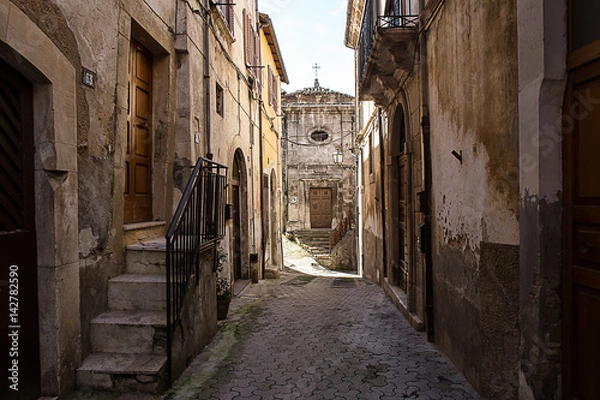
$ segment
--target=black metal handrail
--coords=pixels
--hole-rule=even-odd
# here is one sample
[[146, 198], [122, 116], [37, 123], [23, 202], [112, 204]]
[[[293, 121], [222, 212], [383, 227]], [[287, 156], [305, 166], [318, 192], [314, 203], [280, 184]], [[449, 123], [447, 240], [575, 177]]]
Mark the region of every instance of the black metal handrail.
[[184, 300], [194, 274], [197, 286], [199, 282], [199, 257], [202, 249], [215, 244], [225, 236], [225, 211], [227, 179], [227, 167], [212, 161], [203, 158], [199, 158], [194, 168], [167, 232], [166, 237], [167, 318], [167, 364], [170, 383], [171, 381], [173, 335], [181, 317]]

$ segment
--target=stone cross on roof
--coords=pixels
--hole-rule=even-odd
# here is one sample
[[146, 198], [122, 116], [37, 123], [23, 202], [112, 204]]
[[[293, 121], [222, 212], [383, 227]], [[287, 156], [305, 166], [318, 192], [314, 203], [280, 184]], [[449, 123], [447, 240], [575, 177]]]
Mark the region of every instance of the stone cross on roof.
[[320, 87], [318, 79], [318, 71], [321, 67], [316, 63], [315, 64], [312, 68], [315, 70], [315, 80], [314, 87], [316, 88]]

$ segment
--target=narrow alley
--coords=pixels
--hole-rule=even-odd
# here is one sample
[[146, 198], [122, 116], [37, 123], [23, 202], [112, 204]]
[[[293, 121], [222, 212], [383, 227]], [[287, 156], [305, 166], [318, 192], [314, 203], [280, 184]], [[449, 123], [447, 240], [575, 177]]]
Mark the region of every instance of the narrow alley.
[[286, 267], [278, 279], [261, 281], [257, 284], [251, 285], [233, 300], [228, 318], [213, 341], [192, 364], [165, 397], [169, 400], [204, 399], [435, 399], [475, 399], [479, 397], [458, 371], [432, 344], [427, 342], [424, 334], [414, 330], [386, 297], [381, 287], [362, 279], [320, 269], [313, 276]]

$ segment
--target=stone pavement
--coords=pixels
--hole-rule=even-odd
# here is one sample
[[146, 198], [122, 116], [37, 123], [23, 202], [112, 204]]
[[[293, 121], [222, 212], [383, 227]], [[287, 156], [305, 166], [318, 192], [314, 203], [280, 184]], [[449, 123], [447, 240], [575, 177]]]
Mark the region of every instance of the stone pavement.
[[223, 322], [220, 331], [210, 345], [203, 351], [164, 397], [165, 400], [209, 399], [325, 399], [478, 399], [479, 397], [452, 364], [430, 343], [426, 342], [424, 334], [414, 331], [385, 295], [381, 287], [362, 279], [347, 276], [311, 276], [286, 268], [279, 279], [266, 281], [251, 285], [239, 296], [232, 301], [229, 318]]

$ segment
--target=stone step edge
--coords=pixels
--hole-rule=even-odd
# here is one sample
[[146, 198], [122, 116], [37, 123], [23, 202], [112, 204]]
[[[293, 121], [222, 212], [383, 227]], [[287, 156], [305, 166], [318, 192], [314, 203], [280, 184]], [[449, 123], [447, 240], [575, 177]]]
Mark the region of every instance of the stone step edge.
[[123, 273], [125, 274], [118, 275], [110, 279], [109, 282], [120, 283], [166, 283], [166, 274], [141, 274]]
[[84, 360], [82, 364], [76, 371], [83, 372], [106, 374], [147, 375], [160, 375], [166, 367], [167, 359], [166, 355], [126, 353], [92, 353]]
[[98, 324], [126, 326], [151, 326], [157, 328], [166, 328], [166, 311], [144, 310], [109, 310], [99, 315], [91, 320], [91, 324]]

